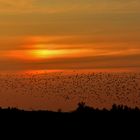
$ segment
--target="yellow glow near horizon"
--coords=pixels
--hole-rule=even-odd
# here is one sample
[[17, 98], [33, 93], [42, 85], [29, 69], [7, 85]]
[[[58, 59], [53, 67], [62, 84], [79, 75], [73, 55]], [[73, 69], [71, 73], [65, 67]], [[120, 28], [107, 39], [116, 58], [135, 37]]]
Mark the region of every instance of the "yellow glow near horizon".
[[52, 58], [58, 56], [64, 55], [66, 52], [66, 50], [54, 50], [40, 49], [35, 49], [37, 50], [32, 50], [28, 51], [29, 56], [30, 56], [34, 59], [39, 59]]
[[[30, 49], [31, 47], [32, 49], [26, 51], [29, 59], [44, 59], [51, 58], [70, 57], [79, 56], [80, 53], [84, 51], [84, 53], [88, 50], [73, 49], [75, 48], [68, 50], [70, 49], [58, 49], [59, 47], [58, 45], [54, 44], [55, 45], [51, 44], [40, 43], [36, 43], [32, 45], [31, 45]], [[67, 48], [67, 46], [64, 47]]]
[[43, 59], [50, 58], [54, 58], [60, 56], [58, 57], [65, 55], [67, 52], [67, 50], [54, 49], [56, 46], [52, 44], [46, 44], [45, 42], [39, 43], [40, 41], [44, 41], [43, 38], [39, 37], [41, 38], [37, 38], [36, 41], [34, 38], [33, 44], [24, 46], [25, 49], [26, 47], [26, 51], [25, 52], [28, 57], [26, 58], [31, 59]]

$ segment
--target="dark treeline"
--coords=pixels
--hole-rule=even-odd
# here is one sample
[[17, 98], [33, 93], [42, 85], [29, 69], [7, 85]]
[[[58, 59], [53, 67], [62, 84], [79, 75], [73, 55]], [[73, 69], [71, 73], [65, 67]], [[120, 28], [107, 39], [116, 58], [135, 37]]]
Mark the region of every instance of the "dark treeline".
[[59, 109], [59, 110], [55, 112], [51, 111], [28, 111], [22, 110], [15, 108], [5, 108], [7, 109], [1, 108], [0, 111], [0, 124], [4, 124], [3, 126], [9, 125], [7, 127], [13, 129], [13, 126], [16, 126], [16, 128], [21, 128], [19, 127], [23, 126], [27, 129], [35, 129], [39, 130], [42, 128], [45, 132], [47, 128], [48, 129], [52, 131], [56, 130], [56, 131], [60, 130], [61, 126], [65, 131], [71, 132], [64, 128], [72, 128], [71, 130], [75, 129], [76, 131], [79, 130], [82, 132], [81, 129], [85, 131], [87, 129], [93, 131], [93, 129], [97, 131], [101, 131], [109, 130], [106, 128], [110, 128], [111, 131], [113, 127], [125, 130], [125, 129], [128, 125], [130, 129], [135, 128], [135, 126], [139, 127], [140, 125], [140, 109], [136, 107], [137, 108], [130, 108], [126, 106], [120, 105], [116, 105], [114, 104], [110, 110], [105, 109], [99, 110], [101, 109], [95, 109], [91, 107], [86, 105], [85, 103], [81, 102], [74, 111], [68, 112], [64, 112]]
[[39, 110], [35, 111], [36, 110], [30, 111], [22, 110], [15, 108], [9, 108], [11, 107], [5, 108], [1, 108], [0, 106], [0, 113], [9, 113], [7, 112], [11, 113], [9, 112], [13, 113], [11, 112], [16, 113], [45, 113], [50, 114], [48, 113], [52, 114], [54, 113], [55, 114], [77, 114], [75, 113], [79, 114], [84, 113], [82, 114], [95, 113], [122, 113], [120, 112], [124, 113], [128, 113], [131, 112], [129, 113], [133, 112], [140, 113], [140, 109], [138, 107], [132, 108], [127, 106], [121, 105], [117, 105], [115, 104], [111, 106], [113, 107], [109, 110], [104, 108], [105, 109], [100, 109], [96, 108], [96, 109], [92, 107], [88, 106], [83, 102], [79, 102], [81, 103], [78, 103], [78, 108], [77, 106], [76, 110], [69, 112], [62, 112], [60, 108], [57, 112], [56, 112], [45, 110], [47, 111], [43, 110]]

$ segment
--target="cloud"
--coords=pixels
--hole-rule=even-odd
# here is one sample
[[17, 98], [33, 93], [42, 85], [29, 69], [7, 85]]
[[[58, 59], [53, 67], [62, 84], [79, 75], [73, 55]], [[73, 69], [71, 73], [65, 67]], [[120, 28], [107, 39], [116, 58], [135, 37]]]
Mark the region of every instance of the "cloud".
[[[44, 12], [44, 11], [49, 13], [53, 12], [53, 9], [52, 9], [48, 7], [47, 8], [47, 4], [44, 8], [44, 6], [39, 6], [38, 4], [38, 0], [0, 0], [0, 12], [3, 13], [15, 13], [19, 14], [18, 12], [22, 13], [26, 13], [39, 12]], [[55, 10], [54, 11], [55, 13]]]
[[8, 12], [12, 11], [10, 12], [17, 11], [21, 11], [19, 10], [23, 11], [21, 10], [31, 7], [33, 4], [33, 0], [27, 0], [29, 1], [23, 0], [0, 0], [0, 8], [1, 10], [0, 11], [3, 12]]
[[55, 13], [70, 12], [74, 13], [75, 12], [94, 12], [98, 13], [109, 12], [115, 12], [119, 13], [126, 12], [139, 12], [140, 2], [139, 0], [117, 0], [81, 0], [79, 3], [79, 0], [38, 0], [0, 0], [0, 12], [8, 12], [19, 13], [17, 12], [24, 13], [36, 12], [51, 13]]
[[140, 55], [132, 55], [116, 56], [110, 55], [112, 56], [107, 56], [97, 57], [93, 56], [89, 57], [71, 58], [67, 58], [51, 59], [49, 60], [47, 59], [43, 61], [24, 61], [15, 59], [7, 60], [0, 59], [0, 64], [1, 62], [0, 69], [1, 70], [35, 70], [46, 69], [44, 70], [53, 69], [102, 69], [121, 68], [121, 69], [125, 68], [129, 69], [134, 68], [140, 68]]

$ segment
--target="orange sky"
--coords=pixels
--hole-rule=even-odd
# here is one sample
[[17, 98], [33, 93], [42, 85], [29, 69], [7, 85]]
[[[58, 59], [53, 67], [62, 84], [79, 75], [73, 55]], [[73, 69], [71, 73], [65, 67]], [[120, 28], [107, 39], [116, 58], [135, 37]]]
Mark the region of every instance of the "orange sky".
[[8, 70], [49, 69], [101, 69], [108, 68], [106, 69], [117, 68], [140, 68], [140, 11], [139, 9], [140, 5], [140, 0], [123, 0], [119, 1], [113, 0], [81, 0], [80, 2], [77, 0], [50, 0], [46, 1], [42, 0], [0, 0], [0, 70]]

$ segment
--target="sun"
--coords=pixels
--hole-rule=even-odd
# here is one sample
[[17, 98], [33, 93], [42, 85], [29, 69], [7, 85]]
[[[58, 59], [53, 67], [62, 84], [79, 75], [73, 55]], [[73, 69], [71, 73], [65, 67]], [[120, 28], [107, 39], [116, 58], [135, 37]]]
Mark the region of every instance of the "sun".
[[42, 59], [51, 58], [57, 56], [57, 55], [63, 53], [58, 50], [53, 49], [54, 46], [52, 44], [40, 43], [36, 43], [38, 42], [34, 43], [31, 45], [25, 48], [28, 48], [27, 51], [28, 58], [33, 59]]
[[34, 59], [41, 59], [54, 58], [63, 56], [66, 52], [65, 50], [56, 50], [42, 49], [34, 49], [36, 50], [32, 50], [28, 51], [29, 56]]
[[54, 56], [54, 52], [50, 50], [42, 49], [37, 49], [35, 50], [31, 50], [30, 53], [32, 57], [37, 58], [41, 58], [39, 59], [44, 58], [53, 57]]

